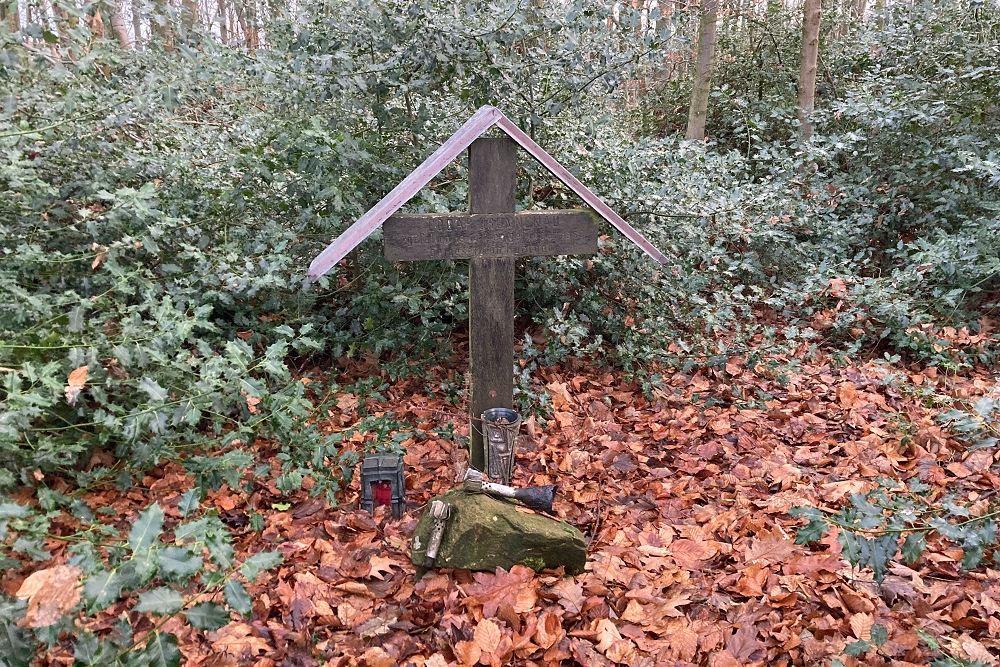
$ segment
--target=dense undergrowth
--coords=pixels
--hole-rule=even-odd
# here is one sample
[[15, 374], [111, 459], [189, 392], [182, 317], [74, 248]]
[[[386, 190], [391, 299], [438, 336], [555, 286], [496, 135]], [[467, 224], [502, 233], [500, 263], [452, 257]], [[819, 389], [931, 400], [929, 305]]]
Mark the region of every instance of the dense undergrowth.
[[[389, 374], [403, 373], [435, 353], [444, 353], [466, 317], [464, 267], [459, 263], [388, 264], [371, 241], [316, 285], [304, 279], [310, 257], [388, 189], [481, 103], [498, 104], [669, 254], [671, 265], [657, 268], [613, 233], [598, 257], [527, 260], [519, 267], [518, 304], [526, 326], [525, 358], [547, 364], [571, 354], [596, 354], [633, 370], [649, 360], [682, 363], [727, 354], [728, 347], [757, 334], [777, 346], [834, 344], [850, 352], [897, 353], [953, 367], [993, 359], [986, 317], [995, 311], [1000, 267], [998, 205], [997, 11], [984, 6], [969, 15], [963, 3], [919, 5], [826, 46], [819, 133], [808, 147], [794, 142], [794, 83], [784, 65], [757, 71], [751, 87], [737, 44], [722, 62], [708, 146], [686, 144], [675, 138], [687, 84], [658, 79], [659, 56], [677, 47], [681, 32], [643, 33], [624, 16], [622, 32], [606, 31], [598, 5], [579, 1], [571, 10], [490, 15], [403, 11], [360, 3], [347, 12], [315, 11], [311, 20], [275, 28], [272, 48], [247, 55], [194, 37], [175, 50], [126, 53], [81, 34], [77, 45], [61, 52], [6, 34], [0, 54], [3, 91], [0, 340], [4, 406], [0, 421], [1, 482], [29, 481], [28, 470], [69, 469], [98, 448], [145, 465], [218, 436], [245, 441], [260, 433], [285, 441], [301, 439], [311, 398], [290, 370], [305, 356], [375, 355]], [[462, 164], [455, 164], [412, 202], [417, 210], [461, 210], [466, 195]], [[549, 176], [522, 160], [522, 207], [556, 207], [573, 203]], [[760, 45], [754, 57], [793, 62], [793, 39]], [[944, 327], [968, 327], [970, 343], [962, 351], [934, 334]], [[649, 96], [624, 106], [620, 90], [645, 80]], [[68, 373], [86, 367], [86, 381], [78, 395], [66, 395]]]
[[[565, 7], [487, 12], [441, 4], [419, 10], [405, 2], [307, 4], [302, 18], [272, 27], [269, 48], [246, 54], [194, 35], [180, 36], [175, 48], [125, 52], [78, 27], [72, 45], [56, 49], [40, 26], [0, 36], [0, 489], [28, 484], [47, 494], [53, 477], [69, 476], [78, 487], [114, 481], [124, 488], [135, 472], [167, 459], [183, 459], [204, 493], [256, 464], [244, 447], [259, 438], [275, 444], [277, 489], [291, 493], [304, 485], [333, 499], [354, 459], [340, 456], [339, 438], [318, 432], [309, 419], [344, 391], [299, 379], [304, 365], [364, 357], [385, 378], [397, 378], [451, 353], [467, 318], [465, 265], [453, 262], [393, 264], [383, 261], [377, 235], [314, 285], [304, 275], [312, 257], [406, 174], [481, 104], [496, 104], [668, 254], [671, 263], [658, 268], [610, 229], [598, 256], [528, 259], [518, 265], [519, 394], [526, 407], [546, 405], [532, 370], [581, 355], [637, 374], [648, 391], [659, 382], [649, 366], [724, 365], [730, 356], [791, 364], [821, 348], [932, 365], [950, 372], [996, 360], [1000, 261], [1000, 13], [994, 6], [956, 1], [900, 7], [836, 38], [825, 28], [815, 137], [807, 146], [796, 141], [794, 65], [798, 48], [795, 22], [778, 15], [747, 43], [731, 21], [720, 25], [720, 59], [706, 145], [680, 141], [690, 83], [663, 75], [664, 54], [686, 48], [683, 12], [656, 31], [643, 30], [638, 16], [623, 10], [618, 31], [607, 30], [605, 9], [594, 0], [578, 0]], [[408, 205], [418, 211], [461, 210], [465, 205], [464, 164], [451, 165]], [[522, 159], [519, 198], [522, 209], [576, 205], [557, 181]], [[841, 516], [841, 524], [898, 531], [910, 508], [895, 501], [872, 505], [858, 496], [863, 512]], [[405, 426], [386, 413], [363, 424], [393, 448]], [[44, 521], [74, 508], [72, 492], [41, 497]], [[12, 525], [31, 533], [19, 505], [0, 504], [0, 539]], [[37, 540], [14, 544], [16, 558], [42, 557]], [[375, 376], [349, 389], [352, 395], [378, 394], [381, 380]], [[437, 389], [456, 399], [464, 387], [458, 379]], [[967, 409], [954, 419], [986, 424]], [[120, 562], [137, 558], [121, 546]]]

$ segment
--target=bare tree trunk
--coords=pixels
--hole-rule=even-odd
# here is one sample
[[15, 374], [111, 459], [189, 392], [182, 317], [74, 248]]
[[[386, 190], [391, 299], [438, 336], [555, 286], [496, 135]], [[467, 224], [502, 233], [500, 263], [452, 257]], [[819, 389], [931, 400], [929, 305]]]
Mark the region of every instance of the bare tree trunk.
[[132, 22], [134, 37], [134, 48], [138, 50], [142, 45], [141, 30], [142, 32], [141, 11], [140, 0], [131, 0], [130, 4], [132, 17]]
[[801, 58], [798, 85], [798, 114], [800, 122], [800, 137], [801, 141], [807, 141], [811, 138], [813, 131], [811, 118], [815, 105], [815, 87], [816, 81], [820, 22], [821, 24], [821, 0], [805, 0], [802, 36]]
[[14, 2], [3, 2], [0, 6], [0, 24], [5, 24], [11, 33], [17, 33], [20, 29], [19, 3], [15, 0]]
[[[664, 81], [670, 81], [674, 79], [676, 67], [674, 61], [674, 51], [672, 48], [664, 53], [663, 68], [661, 75]], [[657, 24], [657, 29], [660, 30], [664, 26], [670, 25], [672, 21], [674, 9], [674, 3], [661, 3], [659, 6], [661, 13], [660, 18]]]
[[225, 0], [218, 0], [217, 4], [220, 27], [220, 40], [222, 44], [227, 45], [229, 44], [229, 25], [227, 19], [227, 13]]
[[232, 5], [238, 23], [244, 39], [244, 46], [249, 49], [253, 49], [250, 45], [251, 35], [249, 26], [246, 17], [243, 4], [243, 0], [233, 0]]
[[703, 0], [699, 28], [697, 61], [686, 133], [686, 138], [690, 140], [704, 140], [708, 105], [711, 89], [711, 80], [715, 54], [716, 35], [718, 15], [718, 0]]
[[256, 0], [245, 0], [245, 8], [249, 30], [247, 43], [248, 49], [252, 51], [257, 49], [260, 44], [257, 7]]
[[185, 34], [188, 35], [194, 31], [199, 17], [197, 0], [182, 0], [181, 5], [181, 22]]
[[868, 3], [867, 0], [856, 0], [854, 8], [854, 16], [860, 23], [864, 23], [866, 18], [867, 8]]
[[151, 36], [156, 35], [163, 44], [166, 49], [170, 50], [174, 48], [176, 36], [170, 0], [153, 0], [153, 17], [151, 17]]
[[110, 13], [112, 27], [115, 33], [118, 42], [121, 47], [127, 49], [132, 48], [132, 42], [122, 13], [121, 0], [111, 0]]

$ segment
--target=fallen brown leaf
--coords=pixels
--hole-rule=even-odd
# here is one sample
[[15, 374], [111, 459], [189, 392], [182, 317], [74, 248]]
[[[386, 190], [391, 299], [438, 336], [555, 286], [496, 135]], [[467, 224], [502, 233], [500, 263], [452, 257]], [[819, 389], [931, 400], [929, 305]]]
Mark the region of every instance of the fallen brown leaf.
[[25, 579], [16, 593], [16, 597], [29, 600], [25, 615], [19, 624], [33, 628], [47, 627], [54, 624], [77, 605], [81, 596], [81, 578], [82, 572], [79, 568], [69, 565], [59, 565], [54, 567], [34, 572]]

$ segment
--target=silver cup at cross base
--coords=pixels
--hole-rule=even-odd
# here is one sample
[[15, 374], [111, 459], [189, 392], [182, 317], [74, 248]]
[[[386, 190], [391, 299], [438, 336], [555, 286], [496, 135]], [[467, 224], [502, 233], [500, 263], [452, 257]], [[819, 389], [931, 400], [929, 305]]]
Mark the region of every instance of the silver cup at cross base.
[[515, 442], [521, 423], [521, 416], [515, 411], [508, 408], [490, 408], [482, 413], [484, 456], [487, 476], [506, 485], [510, 485], [512, 477], [515, 454]]

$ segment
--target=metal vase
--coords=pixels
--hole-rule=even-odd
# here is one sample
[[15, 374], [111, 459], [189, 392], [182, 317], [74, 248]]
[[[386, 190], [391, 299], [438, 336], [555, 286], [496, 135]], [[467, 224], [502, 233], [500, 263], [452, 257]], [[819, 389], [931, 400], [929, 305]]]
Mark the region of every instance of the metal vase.
[[486, 467], [486, 475], [491, 479], [496, 480], [507, 486], [511, 483], [514, 462], [516, 437], [521, 424], [521, 416], [515, 411], [508, 408], [490, 408], [482, 413], [484, 456]]

